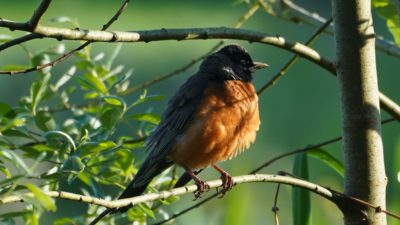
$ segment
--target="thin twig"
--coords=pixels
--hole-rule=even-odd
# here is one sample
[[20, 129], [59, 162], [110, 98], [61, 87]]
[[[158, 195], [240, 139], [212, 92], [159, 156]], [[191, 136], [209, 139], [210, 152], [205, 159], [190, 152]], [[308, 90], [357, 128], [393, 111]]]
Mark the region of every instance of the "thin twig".
[[[132, 87], [128, 89], [121, 93], [122, 96], [124, 96], [143, 89], [160, 82], [178, 74], [182, 73], [186, 71], [193, 66], [210, 54], [212, 53], [221, 47], [226, 41], [222, 40], [223, 41], [220, 41], [204, 54], [194, 59], [187, 64], [180, 67], [164, 75], [161, 75], [154, 78], [153, 79], [138, 85]], [[260, 5], [257, 1], [246, 13], [241, 16], [238, 20], [234, 26], [235, 28], [239, 28], [249, 19], [255, 14], [260, 7]]]
[[[278, 73], [274, 75], [270, 81], [260, 88], [258, 92], [256, 93], [259, 95], [263, 92], [268, 88], [275, 84], [275, 82], [283, 76], [290, 67], [290, 66], [294, 64], [299, 57], [298, 55], [293, 55], [289, 60], [279, 71]], [[329, 26], [332, 21], [332, 18], [327, 21], [309, 38], [305, 44], [307, 46], [311, 44], [315, 39], [317, 37]]]
[[381, 105], [380, 105], [382, 109], [383, 109], [399, 121], [400, 121], [400, 109], [399, 105], [385, 95], [381, 92], [380, 91], [379, 96]]
[[272, 209], [272, 210], [274, 214], [275, 225], [279, 225], [279, 216], [278, 218], [279, 207], [277, 207], [277, 202], [279, 194], [280, 186], [280, 184], [278, 184], [277, 187], [274, 200], [274, 205]]
[[0, 51], [2, 51], [8, 48], [22, 43], [25, 42], [35, 39], [43, 37], [41, 35], [33, 33], [29, 33], [29, 34], [22, 36], [18, 38], [13, 39], [0, 45]]
[[210, 200], [215, 198], [215, 197], [219, 196], [219, 193], [217, 192], [213, 194], [204, 199], [189, 207], [179, 212], [174, 214], [168, 218], [166, 219], [153, 224], [151, 225], [159, 225], [164, 224], [175, 219], [176, 218], [196, 208], [197, 208]]
[[42, 0], [37, 8], [34, 12], [29, 21], [27, 22], [32, 32], [33, 31], [34, 31], [38, 24], [41, 18], [44, 14], [48, 8], [51, 2], [51, 0]]
[[399, 220], [400, 220], [400, 215], [395, 214], [384, 209], [383, 209], [379, 206], [374, 205], [360, 199], [350, 196], [348, 196], [341, 194], [341, 196], [347, 198], [352, 201], [356, 202], [360, 204], [368, 207], [371, 208], [375, 209], [377, 213], [382, 212], [390, 216]]

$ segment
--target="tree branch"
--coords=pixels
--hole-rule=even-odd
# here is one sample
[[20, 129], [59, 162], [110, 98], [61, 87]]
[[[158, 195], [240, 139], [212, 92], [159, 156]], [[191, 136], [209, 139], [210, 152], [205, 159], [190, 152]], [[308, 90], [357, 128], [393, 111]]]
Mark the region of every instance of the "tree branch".
[[[275, 82], [283, 76], [290, 67], [290, 66], [294, 64], [298, 58], [298, 55], [293, 55], [289, 60], [279, 71], [278, 73], [273, 76], [271, 80], [261, 87], [257, 92], [258, 96], [268, 88], [272, 86]], [[315, 39], [316, 38], [329, 26], [332, 21], [332, 19], [327, 20], [322, 26], [315, 31], [313, 35], [306, 41], [305, 45], [307, 46], [311, 44]]]
[[[202, 28], [176, 29], [167, 29], [151, 30], [126, 32], [112, 31], [84, 30], [77, 30], [62, 28], [39, 26], [36, 29], [35, 33], [41, 35], [45, 38], [54, 38], [60, 40], [86, 40], [96, 42], [144, 42], [168, 40], [176, 40], [180, 41], [184, 40], [215, 39], [228, 39], [245, 40], [251, 42], [255, 42], [269, 44], [295, 53], [313, 62], [331, 72], [334, 73], [335, 67], [333, 63], [323, 57], [315, 50], [297, 42], [291, 42], [280, 36], [276, 35], [271, 35], [261, 32], [243, 29], [239, 29], [222, 27]], [[11, 74], [22, 73], [19, 71], [12, 72], [8, 71], [1, 71], [0, 74]], [[0, 26], [4, 25], [0, 20]]]
[[[235, 185], [247, 183], [262, 182], [282, 184], [298, 187], [308, 190], [320, 196], [325, 198], [334, 203], [339, 205], [351, 202], [355, 205], [360, 205], [375, 209], [379, 209], [382, 212], [399, 219], [399, 216], [380, 207], [350, 196], [347, 196], [341, 193], [324, 187], [314, 183], [289, 176], [274, 175], [268, 174], [254, 174], [252, 175], [242, 175], [233, 177], [233, 181]], [[82, 202], [96, 205], [106, 207], [110, 209], [123, 207], [126, 206], [134, 206], [141, 203], [166, 199], [170, 197], [183, 195], [192, 193], [199, 188], [195, 185], [191, 185], [182, 187], [156, 193], [151, 193], [131, 198], [121, 199], [108, 201], [103, 199], [66, 192], [60, 191], [43, 191], [49, 197]], [[4, 205], [19, 202], [24, 202], [23, 198], [16, 195], [12, 195], [0, 199], [0, 205]], [[222, 187], [222, 180], [219, 179], [206, 182], [211, 188]], [[34, 197], [33, 193], [30, 192], [21, 194], [28, 197]], [[218, 194], [214, 194], [211, 196], [215, 196]]]
[[[300, 22], [308, 25], [314, 27], [319, 27], [328, 20], [315, 12], [311, 12], [304, 8], [296, 4], [290, 0], [280, 0], [273, 3], [268, 2], [268, 3], [263, 0], [259, 0], [259, 1], [268, 13], [272, 14], [270, 9], [272, 8], [274, 9], [273, 14], [285, 19], [298, 23]], [[400, 58], [400, 49], [394, 42], [387, 40], [380, 36], [377, 36], [376, 44], [376, 48], [381, 51], [393, 56]], [[334, 34], [333, 26], [329, 26], [324, 32], [330, 34]]]
[[[386, 190], [387, 178], [385, 174], [383, 145], [381, 133], [379, 95], [376, 66], [375, 51], [375, 36], [371, 12], [371, 0], [356, 0], [352, 1], [342, 0], [334, 0], [332, 3], [335, 32], [336, 52], [338, 63], [337, 71], [339, 88], [341, 97], [343, 145], [345, 174], [344, 185], [346, 196], [352, 196], [382, 207], [386, 206]], [[339, 206], [343, 210], [345, 225], [382, 225], [386, 224], [386, 215], [364, 206], [363, 209], [354, 209], [353, 205], [344, 204]]]
[[18, 38], [13, 39], [0, 45], [0, 51], [2, 51], [8, 48], [22, 43], [25, 42], [35, 39], [43, 37], [41, 35], [33, 33], [30, 33], [28, 34]]
[[399, 121], [400, 121], [400, 106], [381, 92], [379, 94], [380, 105], [382, 109], [383, 109], [392, 116]]
[[38, 24], [41, 18], [44, 14], [45, 12], [48, 8], [52, 0], [42, 0], [38, 7], [37, 8], [34, 12], [30, 19], [27, 23], [28, 26], [30, 27], [31, 31], [34, 31]]
[[[44, 193], [50, 197], [63, 199], [83, 202], [111, 208], [118, 208], [130, 205], [134, 206], [141, 203], [157, 200], [162, 200], [171, 197], [191, 193], [197, 190], [196, 184], [187, 186], [157, 193], [151, 193], [131, 198], [107, 201], [107, 200], [71, 193], [59, 191], [45, 191]], [[333, 195], [331, 190], [316, 184], [295, 178], [286, 176], [263, 174], [254, 174], [252, 175], [245, 175], [233, 177], [234, 185], [245, 183], [260, 182], [279, 183], [303, 188], [311, 191], [327, 199], [332, 199]], [[6, 204], [18, 202], [23, 202], [23, 198], [13, 195], [0, 199], [0, 204]], [[222, 180], [219, 179], [206, 182], [212, 188], [216, 188], [222, 186]], [[34, 197], [34, 193], [26, 193], [21, 195]]]

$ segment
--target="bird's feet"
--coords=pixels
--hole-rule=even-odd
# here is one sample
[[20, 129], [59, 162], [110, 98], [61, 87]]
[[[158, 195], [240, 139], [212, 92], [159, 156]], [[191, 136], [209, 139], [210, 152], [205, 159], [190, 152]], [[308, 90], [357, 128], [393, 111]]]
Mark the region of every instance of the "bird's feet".
[[210, 186], [202, 180], [198, 179], [199, 180], [195, 180], [195, 181], [197, 188], [197, 189], [194, 193], [195, 199], [193, 200], [196, 200], [202, 196], [200, 195], [206, 191], [210, 190]]
[[222, 190], [218, 192], [221, 194], [220, 197], [220, 198], [224, 197], [225, 194], [230, 190], [231, 190], [234, 185], [234, 183], [232, 177], [225, 171], [219, 167], [215, 165], [212, 166], [221, 174], [222, 186]]
[[194, 180], [197, 187], [197, 189], [194, 193], [195, 199], [193, 200], [196, 200], [201, 197], [201, 196], [204, 192], [209, 190], [210, 188], [210, 186], [198, 177], [194, 172], [190, 170], [185, 168], [186, 169], [186, 173]]

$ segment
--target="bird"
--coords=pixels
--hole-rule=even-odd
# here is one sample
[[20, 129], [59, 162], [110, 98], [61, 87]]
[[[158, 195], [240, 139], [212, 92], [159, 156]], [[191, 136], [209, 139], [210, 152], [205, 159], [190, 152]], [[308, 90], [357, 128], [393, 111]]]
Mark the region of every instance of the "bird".
[[[183, 168], [185, 173], [175, 186], [182, 186], [192, 179], [198, 187], [194, 193], [196, 200], [204, 192], [209, 189], [208, 185], [196, 175], [207, 167], [212, 167], [221, 174], [223, 183], [221, 192], [222, 196], [234, 186], [232, 176], [215, 164], [219, 162], [231, 159], [248, 148], [255, 141], [257, 132], [260, 126], [260, 119], [257, 93], [252, 83], [253, 73], [257, 70], [267, 67], [267, 63], [254, 62], [246, 49], [237, 44], [228, 44], [206, 57], [201, 64], [198, 71], [185, 82], [169, 100], [166, 110], [162, 113], [160, 122], [146, 140], [145, 148], [147, 156], [133, 179], [119, 197], [121, 199], [134, 197], [142, 194], [152, 179], [174, 164]], [[109, 208], [104, 211], [89, 224], [95, 224], [109, 213], [125, 212], [132, 206], [125, 206], [120, 208]]]

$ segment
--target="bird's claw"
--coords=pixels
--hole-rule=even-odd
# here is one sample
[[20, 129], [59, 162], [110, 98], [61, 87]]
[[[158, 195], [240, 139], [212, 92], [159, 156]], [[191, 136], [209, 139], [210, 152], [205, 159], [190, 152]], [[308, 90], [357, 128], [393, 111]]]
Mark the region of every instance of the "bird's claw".
[[196, 200], [201, 197], [201, 193], [202, 195], [205, 191], [209, 191], [210, 190], [210, 186], [208, 184], [201, 180], [197, 180], [199, 181], [196, 181], [197, 190], [194, 193], [195, 199], [193, 200]]
[[234, 185], [234, 183], [232, 177], [227, 173], [222, 173], [221, 175], [221, 179], [223, 183], [222, 184], [222, 190], [218, 192], [222, 195], [219, 196], [219, 198], [225, 197], [224, 196], [227, 192], [231, 190]]

